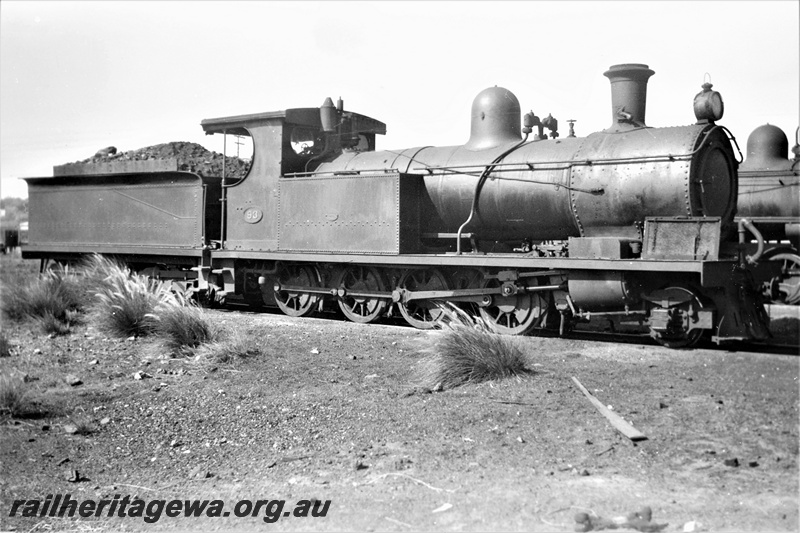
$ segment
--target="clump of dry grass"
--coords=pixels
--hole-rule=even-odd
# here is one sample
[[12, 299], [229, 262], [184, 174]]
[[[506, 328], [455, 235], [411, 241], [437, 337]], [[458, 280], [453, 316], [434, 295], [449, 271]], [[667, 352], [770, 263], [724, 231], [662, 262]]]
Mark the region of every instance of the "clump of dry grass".
[[0, 377], [0, 411], [15, 416], [23, 413], [29, 408], [28, 393], [24, 380], [18, 377], [4, 375]]
[[5, 285], [2, 289], [2, 297], [0, 307], [4, 316], [13, 321], [33, 320], [39, 322], [45, 333], [67, 334], [78, 321], [86, 302], [83, 293], [82, 283], [75, 271], [66, 270], [48, 271], [27, 283], [15, 285]]
[[198, 346], [193, 352], [192, 363], [204, 371], [221, 364], [233, 365], [237, 361], [249, 357], [261, 355], [263, 351], [258, 339], [254, 334], [238, 330], [220, 332], [216, 340]]
[[[93, 316], [98, 328], [110, 334], [123, 337], [138, 336], [150, 336], [154, 339], [145, 350], [153, 355], [174, 357], [189, 356], [199, 357], [204, 360], [223, 362], [234, 359], [243, 351], [241, 342], [234, 339], [221, 340], [221, 332], [206, 319], [205, 311], [200, 308], [183, 292], [175, 292], [171, 283], [154, 280], [132, 273], [124, 266], [100, 257], [94, 257], [87, 267], [88, 276], [97, 280], [97, 301], [94, 307]], [[248, 348], [244, 352], [253, 351]]]
[[44, 333], [55, 335], [67, 335], [72, 332], [72, 327], [81, 321], [81, 313], [77, 310], [69, 310], [62, 316], [57, 316], [49, 312], [43, 316], [34, 318], [34, 320], [39, 326]]
[[73, 426], [71, 433], [73, 434], [86, 436], [92, 434], [94, 431], [94, 426], [86, 419], [82, 417], [73, 419], [69, 425]]
[[132, 273], [128, 268], [110, 264], [108, 270], [103, 272], [105, 276], [98, 284], [95, 304], [92, 311], [93, 319], [99, 329], [111, 335], [119, 337], [142, 336], [153, 334], [157, 328], [157, 319], [156, 310], [163, 306], [177, 306], [181, 304], [175, 295], [170, 292], [168, 284]]
[[38, 324], [45, 333], [60, 335], [70, 334], [73, 326], [81, 322], [84, 313], [92, 304], [95, 292], [101, 287], [108, 287], [108, 278], [111, 273], [122, 268], [119, 264], [110, 259], [95, 254], [87, 260], [74, 266], [67, 266], [58, 265], [33, 279], [26, 279], [19, 277], [3, 284], [0, 305], [3, 315], [10, 320], [18, 322], [32, 320]]
[[162, 306], [153, 313], [155, 320], [155, 333], [159, 336], [160, 346], [171, 355], [175, 356], [191, 354], [198, 346], [215, 341], [218, 337], [218, 333], [206, 318], [203, 310], [193, 305], [172, 305], [168, 304]]
[[8, 339], [4, 332], [0, 332], [0, 357], [10, 357], [12, 354], [13, 345], [11, 343]]
[[82, 275], [85, 280], [85, 285], [90, 293], [88, 297], [90, 300], [94, 298], [94, 294], [103, 287], [111, 287], [114, 283], [113, 278], [121, 272], [127, 272], [127, 266], [112, 258], [98, 254], [94, 254], [84, 259], [76, 268]]
[[421, 362], [421, 381], [423, 385], [433, 389], [448, 389], [469, 383], [475, 383], [533, 374], [527, 366], [526, 358], [512, 338], [494, 333], [481, 318], [472, 316], [455, 306], [448, 304], [440, 306], [443, 311], [442, 331], [431, 334], [432, 345], [424, 351], [428, 354]]
[[[154, 340], [145, 349], [153, 355], [174, 357], [183, 356], [192, 357], [198, 365], [210, 366], [233, 362], [244, 357], [261, 353], [255, 337], [237, 332], [225, 332], [214, 326], [187, 293], [177, 292], [171, 282], [162, 282], [134, 273], [123, 264], [107, 257], [96, 254], [74, 267], [50, 271], [30, 283], [17, 286], [4, 287], [1, 311], [13, 320], [33, 319], [38, 322], [46, 333], [67, 334], [87, 309], [90, 313], [89, 318], [99, 330], [116, 337], [149, 336]], [[0, 356], [7, 342], [3, 336], [0, 340]]]

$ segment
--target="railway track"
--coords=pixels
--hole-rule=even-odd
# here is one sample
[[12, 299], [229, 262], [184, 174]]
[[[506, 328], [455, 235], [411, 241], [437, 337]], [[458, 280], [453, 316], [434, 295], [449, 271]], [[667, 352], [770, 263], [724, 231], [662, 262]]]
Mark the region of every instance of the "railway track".
[[[719, 345], [705, 338], [692, 348], [741, 353], [757, 353], [800, 356], [800, 307], [771, 305], [766, 308], [772, 320], [781, 322], [781, 330], [775, 334], [775, 338], [764, 342], [730, 342]], [[645, 332], [611, 331], [607, 323], [598, 321], [597, 323], [580, 324], [566, 335], [568, 339], [618, 344], [636, 344], [657, 347], [661, 346]], [[252, 313], [278, 316], [295, 320], [314, 320], [336, 322], [350, 322], [343, 315], [333, 312], [318, 313], [302, 319], [294, 319], [283, 314], [277, 309], [267, 308], [255, 311], [245, 304], [231, 303], [220, 311]], [[397, 316], [385, 317], [374, 323], [385, 326], [413, 329], [398, 312]], [[528, 337], [559, 338], [558, 329], [538, 329]]]

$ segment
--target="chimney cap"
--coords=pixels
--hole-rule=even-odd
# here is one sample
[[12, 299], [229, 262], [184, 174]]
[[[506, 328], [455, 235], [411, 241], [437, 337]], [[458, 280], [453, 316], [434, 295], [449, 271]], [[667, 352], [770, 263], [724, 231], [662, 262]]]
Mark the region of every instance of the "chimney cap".
[[608, 70], [604, 74], [605, 77], [614, 78], [628, 76], [646, 76], [645, 80], [656, 73], [645, 64], [630, 63], [620, 64], [610, 66]]

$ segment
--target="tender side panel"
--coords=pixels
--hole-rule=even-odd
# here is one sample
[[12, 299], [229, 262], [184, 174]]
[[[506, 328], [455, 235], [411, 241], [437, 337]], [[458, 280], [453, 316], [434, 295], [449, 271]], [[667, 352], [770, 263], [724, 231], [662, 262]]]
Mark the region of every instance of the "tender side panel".
[[40, 251], [50, 246], [62, 250], [65, 245], [72, 246], [81, 251], [112, 246], [141, 247], [167, 247], [180, 249], [199, 248], [203, 245], [204, 192], [202, 179], [193, 173], [169, 173], [80, 177], [38, 178], [28, 179], [29, 191], [29, 244]]

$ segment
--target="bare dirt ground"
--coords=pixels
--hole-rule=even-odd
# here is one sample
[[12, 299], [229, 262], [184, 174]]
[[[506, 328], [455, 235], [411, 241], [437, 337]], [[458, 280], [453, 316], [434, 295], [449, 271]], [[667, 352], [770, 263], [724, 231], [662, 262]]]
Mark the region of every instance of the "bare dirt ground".
[[[617, 344], [584, 340], [532, 337], [517, 339], [534, 371], [530, 377], [465, 386], [436, 393], [415, 388], [416, 370], [432, 334], [402, 327], [224, 310], [211, 312], [215, 320], [260, 337], [265, 355], [205, 370], [184, 359], [148, 357], [144, 340], [112, 340], [83, 325], [69, 336], [48, 338], [29, 326], [2, 324], [17, 353], [0, 360], [2, 374], [26, 374], [32, 407], [22, 416], [0, 418], [2, 471], [0, 529], [16, 531], [148, 531], [153, 530], [294, 531], [574, 531], [574, 516], [579, 510], [612, 518], [650, 505], [654, 524], [668, 524], [663, 531], [681, 531], [692, 521], [696, 531], [798, 531], [800, 413], [798, 356], [700, 348], [676, 351], [645, 343]], [[76, 499], [112, 499], [115, 494], [145, 499], [220, 499], [230, 511], [238, 500], [287, 500], [286, 510], [300, 500], [331, 500], [326, 517], [282, 517], [272, 524], [256, 517], [162, 517], [154, 524], [134, 517], [65, 518], [8, 516], [13, 501], [61, 493]], [[616, 432], [575, 386], [572, 376], [649, 438], [635, 444]], [[70, 386], [71, 375], [82, 383]]]

